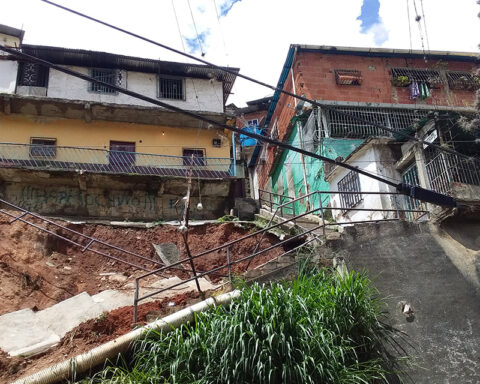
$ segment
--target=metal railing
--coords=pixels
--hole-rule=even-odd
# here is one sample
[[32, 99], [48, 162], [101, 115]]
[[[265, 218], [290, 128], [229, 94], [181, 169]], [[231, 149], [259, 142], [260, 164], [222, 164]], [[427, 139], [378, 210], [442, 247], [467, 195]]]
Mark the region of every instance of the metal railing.
[[[325, 211], [332, 211], [351, 212], [355, 211], [396, 213], [393, 219], [398, 220], [409, 219], [415, 221], [429, 212], [425, 209], [420, 209], [402, 208], [395, 202], [395, 208], [390, 209], [369, 207], [346, 207], [338, 206], [334, 207], [328, 206], [323, 206], [322, 195], [351, 195], [351, 194], [387, 196], [403, 196], [403, 194], [396, 192], [386, 192], [342, 191], [314, 191], [308, 194], [295, 198], [288, 196], [279, 194], [269, 191], [259, 189], [260, 203], [264, 202], [269, 210], [274, 213], [273, 218], [280, 210], [280, 215], [284, 216], [283, 211], [290, 210], [295, 216], [295, 202], [304, 199], [311, 202], [313, 197], [318, 194], [319, 207], [312, 209], [307, 213], [314, 213], [320, 211], [320, 217], [324, 222]], [[382, 220], [358, 220], [354, 223], [361, 222], [377, 222]], [[284, 203], [278, 203], [274, 200], [283, 200], [289, 200]], [[422, 214], [418, 216], [410, 216], [409, 213]], [[263, 198], [261, 194], [268, 194], [268, 199]], [[335, 223], [335, 225], [342, 224], [348, 224], [352, 222], [344, 222], [340, 223]]]
[[438, 153], [435, 157], [426, 164], [426, 168], [431, 188], [438, 192], [449, 194], [452, 192], [452, 183], [458, 183], [474, 185], [480, 185], [480, 160], [473, 158], [467, 159], [454, 154], [442, 153]]
[[197, 157], [162, 155], [81, 147], [8, 143], [0, 143], [0, 167], [7, 167], [46, 170], [85, 171], [95, 173], [186, 177], [191, 165], [193, 169], [193, 176], [208, 179], [216, 179], [243, 176], [243, 167], [235, 166], [232, 158]]

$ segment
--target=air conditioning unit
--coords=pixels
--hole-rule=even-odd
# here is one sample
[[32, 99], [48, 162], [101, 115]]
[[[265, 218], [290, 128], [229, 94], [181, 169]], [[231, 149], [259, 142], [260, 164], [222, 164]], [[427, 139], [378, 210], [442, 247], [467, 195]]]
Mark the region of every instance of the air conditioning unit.
[[220, 148], [221, 146], [221, 139], [219, 138], [216, 138], [212, 139], [212, 146], [216, 148]]

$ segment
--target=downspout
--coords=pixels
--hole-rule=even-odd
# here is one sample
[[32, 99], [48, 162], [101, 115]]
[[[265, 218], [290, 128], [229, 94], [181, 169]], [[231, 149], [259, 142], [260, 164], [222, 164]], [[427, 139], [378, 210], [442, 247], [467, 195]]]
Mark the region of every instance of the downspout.
[[235, 177], [237, 172], [236, 171], [236, 151], [235, 136], [235, 132], [232, 132], [232, 146], [233, 164], [233, 176]]
[[40, 371], [28, 377], [17, 380], [12, 384], [52, 384], [64, 380], [71, 380], [75, 381], [75, 376], [90, 370], [105, 363], [107, 359], [113, 360], [121, 353], [126, 352], [130, 347], [133, 341], [144, 338], [149, 330], [154, 330], [168, 332], [172, 330], [172, 327], [177, 327], [194, 319], [194, 313], [202, 312], [215, 305], [224, 305], [229, 303], [235, 298], [239, 297], [240, 291], [236, 290], [231, 292], [220, 295], [215, 298], [212, 297], [156, 321], [119, 337], [93, 349], [85, 353]]

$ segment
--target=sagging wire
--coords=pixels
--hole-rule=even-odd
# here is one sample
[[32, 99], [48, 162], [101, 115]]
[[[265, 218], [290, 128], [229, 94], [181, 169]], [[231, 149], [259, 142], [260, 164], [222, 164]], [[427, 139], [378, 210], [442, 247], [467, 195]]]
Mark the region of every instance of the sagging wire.
[[[322, 105], [316, 101], [269, 84], [238, 72], [238, 69], [234, 69], [222, 67], [210, 62], [166, 45], [145, 37], [108, 23], [61, 5], [49, 0], [39, 0], [48, 4], [64, 10], [68, 12], [108, 27], [123, 33], [137, 38], [170, 51], [184, 56], [213, 68], [247, 80], [265, 87], [277, 92], [299, 99], [326, 110], [333, 110], [333, 108]], [[337, 113], [366, 124], [375, 126], [382, 130], [397, 134], [407, 139], [439, 150], [447, 153], [454, 154], [470, 160], [470, 157], [459, 152], [430, 143], [422, 139], [410, 135], [403, 132], [398, 132], [393, 129], [381, 124], [373, 123], [362, 118], [350, 114], [346, 112], [336, 111]], [[266, 141], [264, 136], [256, 135], [263, 138], [263, 141]]]

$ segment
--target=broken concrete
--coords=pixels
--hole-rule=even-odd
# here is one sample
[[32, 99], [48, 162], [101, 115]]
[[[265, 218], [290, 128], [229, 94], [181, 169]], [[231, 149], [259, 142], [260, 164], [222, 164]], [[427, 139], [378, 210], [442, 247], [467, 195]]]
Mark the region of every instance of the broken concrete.
[[179, 261], [180, 260], [179, 255], [179, 251], [177, 245], [174, 243], [166, 243], [162, 244], [152, 244], [156, 252], [160, 259], [164, 264], [168, 266]]

